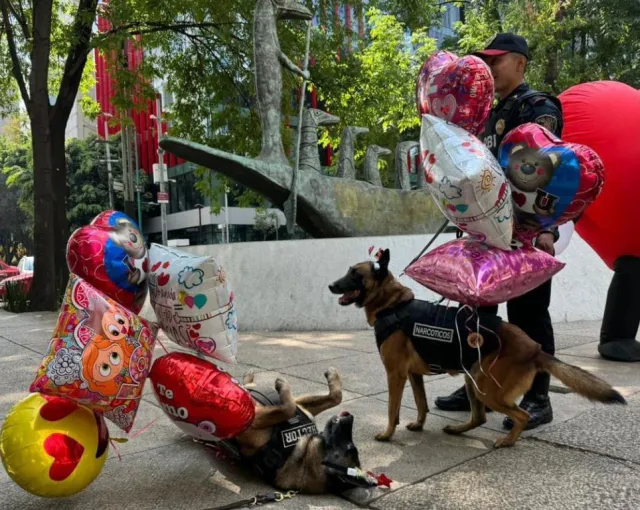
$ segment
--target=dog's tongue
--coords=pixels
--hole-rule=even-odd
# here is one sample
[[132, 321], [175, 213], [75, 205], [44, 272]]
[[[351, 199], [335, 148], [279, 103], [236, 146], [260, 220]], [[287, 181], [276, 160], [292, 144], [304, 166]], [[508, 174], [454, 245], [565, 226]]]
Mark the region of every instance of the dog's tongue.
[[350, 416], [350, 413], [347, 411], [343, 411], [338, 415], [341, 417], [345, 417]]

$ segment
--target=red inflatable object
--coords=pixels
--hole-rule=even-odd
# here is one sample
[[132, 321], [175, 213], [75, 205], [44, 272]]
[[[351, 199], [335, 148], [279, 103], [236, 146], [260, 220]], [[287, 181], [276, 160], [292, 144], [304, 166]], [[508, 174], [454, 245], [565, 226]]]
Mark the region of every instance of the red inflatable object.
[[153, 365], [150, 376], [155, 396], [164, 411], [175, 424], [186, 433], [203, 440], [214, 441], [235, 437], [250, 426], [255, 416], [255, 404], [249, 392], [229, 374], [210, 362], [187, 353], [171, 353], [157, 359]]
[[565, 142], [579, 143], [590, 147], [598, 153], [605, 166], [605, 184], [599, 197], [584, 213], [576, 225], [576, 230], [612, 270], [616, 259], [625, 255], [640, 257], [640, 224], [637, 220], [636, 205], [640, 198], [640, 91], [622, 83], [611, 81], [598, 81], [573, 86], [559, 96], [563, 107], [564, 123], [562, 138]]
[[475, 135], [481, 132], [489, 116], [494, 94], [494, 84], [491, 71], [487, 64], [478, 57], [474, 56], [467, 56], [460, 58], [449, 52], [443, 51], [438, 51], [423, 64], [417, 80], [416, 95], [419, 114], [430, 114], [453, 123]]
[[70, 272], [80, 276], [108, 296], [135, 313], [139, 312], [144, 304], [148, 290], [146, 277], [149, 270], [149, 258], [144, 238], [135, 222], [121, 211], [105, 211], [97, 216], [90, 225], [79, 228], [69, 238], [66, 257]]
[[595, 151], [585, 145], [565, 142], [540, 125], [533, 123], [526, 123], [510, 131], [500, 145], [498, 159], [510, 182], [516, 215], [516, 235], [523, 241], [532, 240], [539, 231], [563, 224], [579, 216], [601, 194], [604, 178], [603, 162]]

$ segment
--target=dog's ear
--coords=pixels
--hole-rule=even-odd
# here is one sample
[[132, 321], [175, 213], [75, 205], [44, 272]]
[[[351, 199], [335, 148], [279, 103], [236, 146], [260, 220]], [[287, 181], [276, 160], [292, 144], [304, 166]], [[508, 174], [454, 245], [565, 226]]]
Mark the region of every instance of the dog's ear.
[[390, 253], [389, 249], [381, 250], [380, 251], [377, 258], [377, 262], [374, 266], [374, 275], [375, 279], [379, 280], [383, 280], [387, 276], [388, 272], [388, 267], [390, 259]]

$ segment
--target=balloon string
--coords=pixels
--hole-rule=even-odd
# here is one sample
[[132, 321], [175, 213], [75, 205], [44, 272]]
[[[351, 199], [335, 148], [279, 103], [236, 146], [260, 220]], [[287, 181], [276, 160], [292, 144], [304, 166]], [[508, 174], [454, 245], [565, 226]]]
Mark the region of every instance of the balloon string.
[[138, 437], [142, 434], [149, 430], [160, 418], [161, 417], [158, 417], [139, 430], [128, 438], [130, 439], [128, 440], [132, 440]]
[[[498, 353], [491, 364], [488, 369], [489, 373], [489, 377], [494, 381], [499, 388], [502, 388], [502, 386], [496, 379], [492, 374], [492, 370], [499, 357], [501, 350], [501, 340], [499, 335], [491, 329], [484, 326], [480, 324], [479, 314], [476, 309], [477, 322], [476, 322], [477, 334], [480, 334], [480, 328], [491, 333], [498, 338], [499, 346]], [[481, 361], [481, 352], [479, 343], [478, 342], [477, 347], [479, 359]], [[480, 362], [480, 368], [483, 374], [488, 375], [484, 371], [481, 362]], [[465, 325], [469, 331], [471, 331], [467, 324], [465, 322]], [[468, 322], [472, 317], [468, 317], [466, 322]]]
[[110, 438], [109, 441], [120, 462], [122, 462], [122, 458], [118, 447], [116, 442], [114, 439]]
[[455, 318], [456, 333], [457, 333], [460, 352], [460, 363], [463, 369], [466, 374], [471, 380], [476, 389], [480, 394], [485, 395], [485, 393], [480, 390], [474, 378], [469, 372], [465, 366], [463, 360], [463, 352], [462, 339], [460, 333], [458, 321], [458, 317], [461, 312], [467, 308], [471, 308], [467, 305], [463, 305], [458, 311]]
[[157, 338], [156, 336], [156, 340], [157, 342], [168, 356], [169, 352], [166, 348], [163, 343], [158, 336]]

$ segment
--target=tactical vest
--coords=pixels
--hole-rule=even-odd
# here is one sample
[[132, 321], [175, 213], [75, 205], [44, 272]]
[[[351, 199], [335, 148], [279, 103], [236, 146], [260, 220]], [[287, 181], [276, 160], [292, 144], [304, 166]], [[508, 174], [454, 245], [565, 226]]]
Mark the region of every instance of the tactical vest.
[[558, 98], [540, 91], [530, 89], [524, 92], [512, 94], [508, 97], [500, 109], [494, 110], [485, 128], [482, 136], [483, 142], [496, 157], [501, 142], [508, 132], [520, 125], [528, 122], [532, 122], [536, 119], [530, 118], [523, 118], [523, 114], [524, 106], [529, 105], [534, 106], [548, 99], [554, 103], [561, 112], [561, 104]]
[[374, 327], [377, 346], [379, 351], [384, 341], [400, 329], [411, 341], [413, 346], [420, 356], [429, 366], [431, 373], [436, 374], [452, 371], [462, 371], [464, 366], [468, 371], [480, 358], [477, 347], [468, 345], [467, 338], [470, 331], [478, 331], [483, 337], [484, 341], [480, 347], [480, 356], [486, 356], [499, 350], [501, 344], [496, 332], [502, 321], [500, 317], [488, 314], [479, 314], [479, 330], [477, 320], [478, 316], [471, 310], [445, 306], [415, 299], [392, 309], [386, 310], [378, 314]]
[[[249, 457], [243, 457], [236, 439], [221, 440], [220, 445], [250, 468], [254, 470], [266, 481], [273, 484], [279, 470], [283, 467], [294, 450], [299, 440], [305, 436], [319, 434], [314, 421], [297, 406], [295, 416], [287, 421], [273, 427], [272, 435], [269, 441], [260, 451]], [[281, 401], [278, 393], [272, 389], [248, 389], [254, 399], [264, 406], [280, 405]]]

